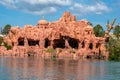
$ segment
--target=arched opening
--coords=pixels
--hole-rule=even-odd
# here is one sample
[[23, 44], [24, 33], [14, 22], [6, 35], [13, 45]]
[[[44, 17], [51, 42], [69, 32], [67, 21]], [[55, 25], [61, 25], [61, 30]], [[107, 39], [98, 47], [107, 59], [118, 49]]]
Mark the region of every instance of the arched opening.
[[100, 44], [101, 43], [97, 43], [96, 46], [96, 48], [99, 48]]
[[93, 44], [91, 42], [89, 45], [90, 50], [91, 49], [93, 49]]
[[90, 34], [89, 30], [88, 33], [89, 34]]
[[46, 49], [49, 45], [50, 47], [50, 41], [47, 37], [45, 40], [45, 44], [44, 46]]
[[[14, 46], [14, 42], [12, 42], [12, 46]], [[18, 40], [18, 44], [19, 46], [19, 42]]]
[[[24, 38], [19, 38], [18, 41], [18, 46], [24, 46]], [[14, 44], [13, 43], [13, 45], [14, 45]]]
[[39, 40], [34, 40], [28, 39], [28, 45], [30, 46], [34, 46], [39, 45]]
[[65, 40], [61, 39], [56, 39], [52, 42], [54, 42], [53, 48], [65, 48]]
[[78, 40], [73, 38], [69, 38], [68, 40], [69, 44], [72, 48], [78, 49]]
[[86, 47], [85, 46], [84, 40], [82, 43], [82, 48]]

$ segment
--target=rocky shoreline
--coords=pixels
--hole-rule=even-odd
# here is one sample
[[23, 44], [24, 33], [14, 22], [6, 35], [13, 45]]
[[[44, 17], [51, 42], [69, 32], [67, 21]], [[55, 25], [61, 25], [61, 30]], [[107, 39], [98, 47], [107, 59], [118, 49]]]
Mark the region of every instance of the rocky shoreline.
[[[37, 50], [37, 48], [35, 49], [31, 47], [32, 48], [28, 50], [26, 49], [24, 48], [26, 47], [17, 47], [15, 50], [15, 47], [10, 50], [7, 50], [4, 46], [0, 46], [0, 56], [10, 56], [23, 57], [27, 57], [31, 56], [38, 57], [64, 57], [68, 58], [66, 57], [70, 58], [74, 58], [89, 59], [107, 59], [108, 55], [105, 55], [108, 53], [100, 54], [94, 53], [94, 51], [92, 52], [91, 50], [81, 49], [83, 50], [71, 49], [63, 49], [59, 48], [55, 49], [51, 48], [41, 49], [38, 48]], [[85, 54], [87, 55], [84, 55]]]

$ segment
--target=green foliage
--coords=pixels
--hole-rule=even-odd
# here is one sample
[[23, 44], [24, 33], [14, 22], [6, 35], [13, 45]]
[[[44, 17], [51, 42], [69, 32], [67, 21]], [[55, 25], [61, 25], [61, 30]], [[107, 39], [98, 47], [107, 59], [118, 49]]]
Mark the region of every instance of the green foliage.
[[6, 43], [4, 43], [4, 45], [7, 49], [8, 50], [12, 49], [12, 46], [11, 46]]
[[3, 41], [3, 37], [0, 36], [0, 45], [1, 45]]
[[105, 32], [100, 24], [98, 24], [93, 28], [94, 30], [95, 36], [98, 37], [103, 37], [105, 33]]
[[119, 39], [120, 37], [120, 26], [118, 24], [115, 28], [113, 33], [116, 37], [117, 38]]
[[120, 61], [120, 40], [114, 39], [110, 39], [110, 41], [108, 43], [108, 48], [110, 55], [109, 56], [109, 60], [112, 61]]
[[46, 51], [46, 52], [51, 53], [56, 53], [56, 50], [53, 48], [48, 48]]
[[4, 26], [6, 27], [3, 28], [2, 34], [7, 35], [8, 34], [10, 29], [11, 29], [11, 25], [8, 24]]

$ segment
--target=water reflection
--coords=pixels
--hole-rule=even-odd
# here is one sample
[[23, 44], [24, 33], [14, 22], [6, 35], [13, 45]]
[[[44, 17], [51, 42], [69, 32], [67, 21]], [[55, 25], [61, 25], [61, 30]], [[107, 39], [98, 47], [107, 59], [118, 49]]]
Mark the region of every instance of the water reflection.
[[[116, 80], [119, 79], [120, 77], [118, 76], [120, 73], [118, 70], [120, 67], [119, 63], [112, 63], [103, 61], [87, 60], [78, 60], [62, 58], [60, 59], [54, 59], [54, 60], [49, 58], [45, 59], [37, 57], [38, 58], [32, 57], [25, 58], [7, 57], [0, 57], [0, 73], [3, 73], [1, 74], [0, 75], [0, 80], [108, 80], [112, 79]], [[117, 79], [115, 79], [116, 77]]]

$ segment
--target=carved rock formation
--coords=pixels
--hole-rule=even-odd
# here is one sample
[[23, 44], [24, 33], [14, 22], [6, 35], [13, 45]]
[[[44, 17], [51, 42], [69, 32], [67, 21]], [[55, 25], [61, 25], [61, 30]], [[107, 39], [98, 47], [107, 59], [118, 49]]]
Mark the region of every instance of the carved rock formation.
[[[43, 56], [46, 54], [45, 50], [49, 48], [53, 48], [57, 50], [57, 55], [60, 56], [64, 55], [68, 56], [68, 54], [73, 52], [76, 54], [70, 54], [72, 55], [85, 57], [92, 56], [96, 56], [104, 53], [102, 56], [106, 57], [108, 54], [105, 54], [106, 52], [107, 53], [105, 47], [103, 46], [105, 43], [105, 38], [101, 37], [96, 37], [94, 34], [93, 27], [89, 25], [88, 21], [84, 20], [78, 21], [76, 21], [76, 16], [71, 15], [70, 12], [65, 12], [61, 18], [58, 21], [54, 22], [49, 22], [43, 19], [39, 21], [38, 20], [37, 26], [27, 25], [24, 26], [24, 28], [16, 27], [11, 28], [11, 29], [8, 35], [4, 38], [4, 42], [6, 42], [10, 45], [13, 46], [12, 50], [12, 54], [8, 49], [8, 54], [15, 55], [23, 56], [32, 54], [35, 55]], [[101, 48], [102, 46], [102, 53], [100, 52]], [[60, 49], [63, 51], [59, 52], [59, 50]], [[7, 50], [3, 50], [6, 51], [7, 53]]]

